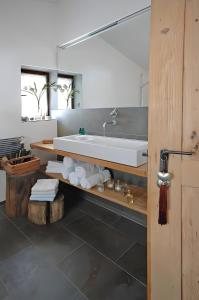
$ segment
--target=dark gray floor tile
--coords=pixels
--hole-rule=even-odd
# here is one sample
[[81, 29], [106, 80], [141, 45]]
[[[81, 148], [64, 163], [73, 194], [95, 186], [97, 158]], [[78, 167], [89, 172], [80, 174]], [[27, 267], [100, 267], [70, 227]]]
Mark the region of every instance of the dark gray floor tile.
[[84, 215], [85, 217], [85, 213], [77, 208], [72, 208], [74, 209], [69, 209], [65, 211], [65, 215], [63, 219], [58, 223], [62, 224], [67, 225], [83, 217]]
[[8, 258], [15, 254], [26, 247], [30, 245], [30, 243], [23, 235], [23, 234], [18, 231], [14, 225], [10, 223], [7, 219], [1, 219], [0, 222], [0, 239], [1, 243], [0, 248], [0, 262], [3, 260]]
[[24, 282], [30, 278], [34, 272], [38, 267], [38, 265], [43, 263], [43, 257], [40, 256], [35, 246], [30, 246], [17, 253], [17, 254], [8, 259], [6, 259], [0, 263], [0, 278], [3, 283], [7, 288], [7, 290], [12, 291], [14, 291], [20, 287]]
[[110, 228], [101, 222], [90, 217], [90, 216], [86, 216], [70, 224], [67, 228], [74, 233], [83, 239], [101, 252], [105, 255], [114, 260], [116, 260], [124, 251], [126, 249], [130, 246], [131, 242], [122, 234], [118, 231], [112, 228]]
[[6, 218], [5, 213], [5, 209], [4, 205], [1, 205], [0, 208], [0, 220], [3, 219], [5, 219]]
[[137, 281], [123, 271], [117, 266], [113, 263], [100, 254], [94, 249], [86, 245], [84, 245], [76, 251], [71, 255], [64, 260], [60, 265], [60, 267], [67, 277], [77, 285], [81, 291], [85, 293], [89, 299], [96, 300], [119, 300], [123, 299], [128, 300], [132, 300], [137, 299], [142, 300], [146, 299], [146, 289]]
[[7, 292], [5, 288], [1, 282], [0, 283], [0, 299], [2, 300], [7, 296]]
[[[89, 300], [86, 296], [81, 293], [77, 293], [74, 297], [73, 300]], [[67, 299], [66, 298], [66, 300], [67, 300]]]
[[71, 253], [81, 245], [82, 245], [82, 241], [69, 232], [65, 230], [66, 229], [60, 227], [56, 234], [52, 233], [51, 237], [49, 237], [45, 239], [41, 242], [36, 245], [36, 247], [39, 253], [43, 258], [43, 262], [44, 264], [53, 263], [57, 263], [64, 259], [67, 255]]
[[59, 228], [58, 223], [43, 225], [36, 225], [32, 223], [25, 217], [18, 217], [18, 218], [11, 219], [19, 229], [30, 239], [32, 243], [37, 244], [47, 238], [51, 238], [53, 236], [58, 234], [59, 230]]
[[83, 201], [79, 203], [79, 208], [85, 212], [87, 214], [107, 224], [112, 224], [121, 218], [120, 217], [120, 216], [104, 208], [94, 204], [88, 201]]
[[79, 292], [74, 286], [70, 284], [63, 273], [56, 268], [52, 266], [40, 267], [35, 270], [32, 274], [31, 278], [24, 282], [21, 286], [17, 291], [11, 293], [6, 299], [7, 300], [53, 300], [74, 300], [78, 299], [78, 295], [80, 298]]
[[147, 280], [147, 251], [146, 246], [140, 245], [141, 244], [137, 244], [131, 248], [119, 259], [117, 263], [123, 267], [125, 269], [132, 275], [139, 280], [146, 284]]
[[147, 241], [147, 229], [144, 227], [138, 224], [123, 217], [121, 217], [117, 222], [112, 225], [115, 228], [125, 235], [130, 240], [135, 243], [139, 243], [145, 245], [146, 245]]

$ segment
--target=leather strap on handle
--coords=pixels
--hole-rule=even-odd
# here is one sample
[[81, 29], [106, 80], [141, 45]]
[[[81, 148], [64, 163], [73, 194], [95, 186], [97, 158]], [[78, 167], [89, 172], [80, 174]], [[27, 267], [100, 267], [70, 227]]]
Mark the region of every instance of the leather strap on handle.
[[166, 185], [161, 185], [160, 188], [159, 205], [159, 215], [158, 224], [163, 225], [167, 224], [167, 194], [168, 186]]

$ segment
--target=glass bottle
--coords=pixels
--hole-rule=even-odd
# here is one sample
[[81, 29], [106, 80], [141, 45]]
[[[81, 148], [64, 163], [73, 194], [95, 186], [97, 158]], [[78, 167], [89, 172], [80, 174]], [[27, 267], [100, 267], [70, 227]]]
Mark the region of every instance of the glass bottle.
[[114, 180], [110, 178], [107, 182], [106, 185], [109, 190], [113, 190], [114, 188]]
[[125, 200], [131, 207], [134, 203], [134, 199], [132, 191], [129, 189], [128, 188], [127, 193], [125, 196]]
[[104, 183], [103, 178], [101, 175], [100, 178], [98, 185], [97, 183], [97, 190], [102, 193], [103, 191], [104, 193], [105, 188], [104, 187]]
[[122, 185], [119, 179], [117, 179], [115, 185], [115, 191], [118, 192], [122, 192]]

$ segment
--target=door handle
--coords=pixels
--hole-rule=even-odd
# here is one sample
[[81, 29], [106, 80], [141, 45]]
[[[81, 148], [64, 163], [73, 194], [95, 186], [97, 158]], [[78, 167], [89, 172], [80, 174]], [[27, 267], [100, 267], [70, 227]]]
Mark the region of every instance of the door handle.
[[158, 224], [163, 225], [167, 224], [167, 206], [168, 190], [171, 182], [172, 176], [168, 171], [168, 166], [169, 156], [170, 154], [179, 155], [186, 155], [190, 156], [194, 154], [194, 152], [182, 151], [178, 151], [172, 150], [164, 149], [160, 151], [160, 170], [158, 173], [158, 177], [157, 184], [160, 189], [159, 198], [159, 211]]

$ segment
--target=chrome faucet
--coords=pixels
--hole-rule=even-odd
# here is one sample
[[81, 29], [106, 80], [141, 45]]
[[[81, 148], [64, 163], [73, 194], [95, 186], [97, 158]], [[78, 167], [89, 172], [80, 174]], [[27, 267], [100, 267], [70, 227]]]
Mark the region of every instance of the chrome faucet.
[[110, 120], [104, 122], [102, 126], [103, 127], [104, 135], [105, 137], [106, 130], [106, 126], [109, 125], [113, 125], [113, 126], [117, 125], [118, 121], [117, 123], [117, 119], [118, 113], [119, 113], [117, 108], [114, 108], [111, 112], [110, 114], [111, 118], [112, 119], [108, 119]]

